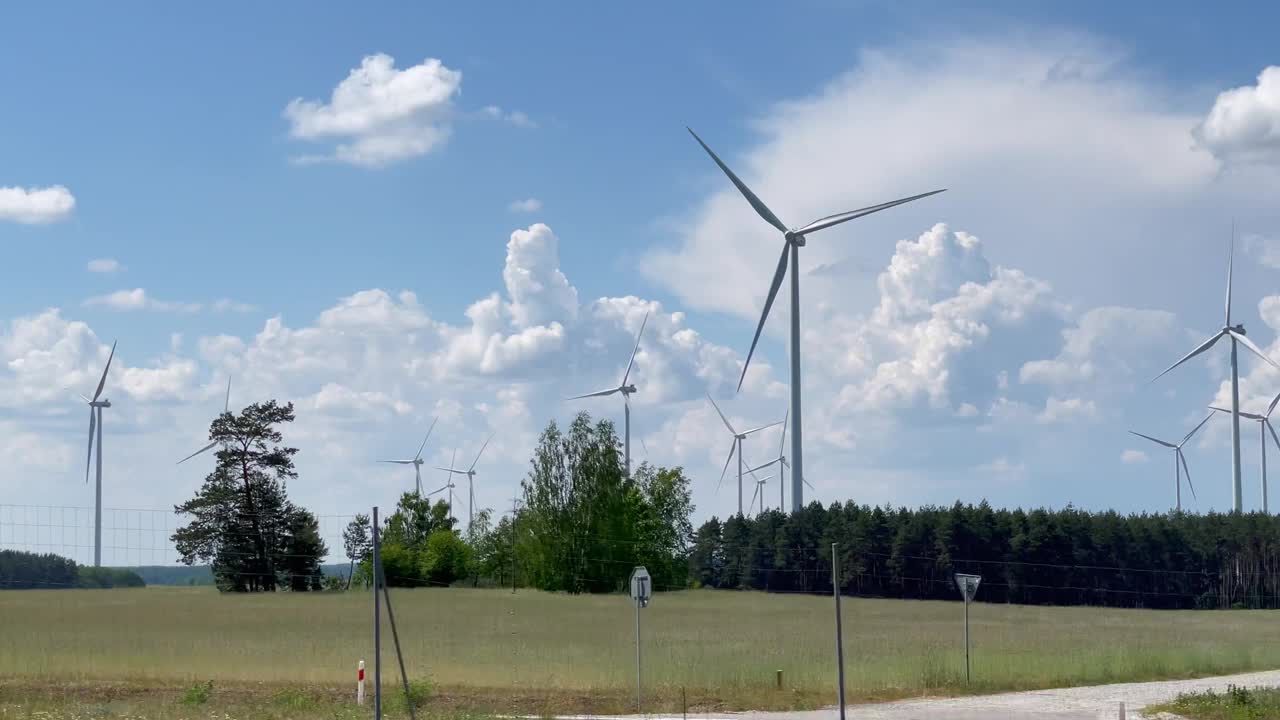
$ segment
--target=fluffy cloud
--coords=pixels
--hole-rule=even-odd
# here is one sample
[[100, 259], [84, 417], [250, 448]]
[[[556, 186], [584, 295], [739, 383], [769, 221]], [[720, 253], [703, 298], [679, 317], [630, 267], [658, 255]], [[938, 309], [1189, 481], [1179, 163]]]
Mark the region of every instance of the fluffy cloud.
[[87, 264], [87, 270], [92, 273], [107, 274], [111, 274], [123, 271], [125, 267], [115, 259], [108, 258], [92, 259]]
[[1141, 464], [1149, 461], [1149, 457], [1145, 452], [1131, 449], [1126, 449], [1121, 454], [1120, 461], [1125, 464]]
[[1280, 160], [1280, 67], [1269, 66], [1259, 74], [1255, 85], [1235, 88], [1221, 93], [1206, 117], [1195, 129], [1194, 134], [1198, 143], [1224, 162], [1271, 163]]
[[520, 212], [524, 213], [537, 212], [542, 209], [542, 204], [540, 200], [531, 197], [526, 199], [513, 201], [507, 208], [512, 212]]
[[66, 187], [59, 185], [42, 188], [0, 187], [0, 221], [10, 221], [22, 224], [45, 224], [57, 222], [67, 219], [73, 211], [76, 203], [75, 198]]
[[227, 299], [221, 299], [208, 304], [199, 303], [162, 301], [149, 296], [143, 288], [136, 288], [131, 290], [122, 290], [99, 296], [92, 297], [84, 301], [85, 306], [98, 306], [117, 311], [143, 311], [193, 313], [208, 310], [219, 313], [232, 312], [243, 313], [256, 311], [256, 306]]
[[1062, 332], [1063, 344], [1058, 356], [1052, 359], [1028, 361], [1019, 369], [1019, 378], [1022, 383], [1042, 384], [1054, 388], [1077, 388], [1086, 383], [1095, 387], [1099, 384], [1132, 386], [1135, 381], [1149, 379], [1140, 376], [1144, 373], [1155, 374], [1153, 367], [1168, 358], [1168, 364], [1176, 360], [1178, 350], [1186, 351], [1176, 344], [1180, 327], [1171, 312], [1120, 307], [1100, 307], [1088, 310]]
[[360, 166], [378, 167], [428, 153], [446, 140], [449, 134], [454, 99], [461, 88], [462, 72], [449, 69], [440, 60], [430, 59], [405, 69], [396, 69], [394, 58], [385, 54], [369, 55], [335, 87], [328, 102], [294, 98], [285, 108], [284, 115], [291, 122], [290, 134], [297, 139], [313, 141], [337, 141], [331, 159]]

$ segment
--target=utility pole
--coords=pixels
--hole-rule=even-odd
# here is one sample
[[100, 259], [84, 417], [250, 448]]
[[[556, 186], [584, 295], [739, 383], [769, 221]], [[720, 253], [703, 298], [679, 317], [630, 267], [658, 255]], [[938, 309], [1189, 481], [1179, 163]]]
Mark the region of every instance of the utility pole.
[[513, 497], [511, 544], [511, 564], [512, 586], [512, 593], [516, 595], [517, 589], [517, 583], [516, 548], [516, 542], [517, 538], [516, 525], [518, 514], [517, 510], [518, 502], [518, 497]]
[[380, 546], [378, 509], [375, 505], [372, 510], [372, 562], [374, 613], [374, 712], [375, 720], [381, 720], [380, 643], [380, 612], [379, 585], [381, 580]]
[[832, 579], [835, 604], [836, 624], [836, 646], [837, 654], [839, 710], [840, 720], [845, 720], [846, 710], [843, 647], [840, 588], [840, 572], [838, 552], [838, 543], [832, 543]]

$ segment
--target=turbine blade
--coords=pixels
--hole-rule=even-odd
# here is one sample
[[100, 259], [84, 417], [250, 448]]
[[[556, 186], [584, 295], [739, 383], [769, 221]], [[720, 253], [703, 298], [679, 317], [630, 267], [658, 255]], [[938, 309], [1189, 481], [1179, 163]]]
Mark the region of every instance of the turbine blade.
[[745, 431], [742, 435], [749, 435], [760, 431], [766, 429], [782, 424], [782, 421], [775, 421], [775, 422], [762, 426], [757, 427], [750, 430]]
[[92, 401], [91, 399], [81, 393], [78, 392], [75, 394], [85, 402], [87, 403], [91, 403]]
[[475, 459], [472, 464], [468, 470], [468, 473], [473, 470], [478, 462], [484, 451], [493, 438], [497, 433], [492, 433], [482, 446]]
[[722, 421], [732, 434], [737, 435], [736, 431], [723, 413], [708, 392], [706, 396], [713, 406], [722, 420]]
[[1234, 330], [1227, 330], [1231, 337], [1242, 344], [1256, 355], [1268, 363], [1276, 369], [1280, 369], [1280, 364], [1278, 364], [1268, 356], [1255, 344], [1245, 335]]
[[649, 457], [648, 449], [647, 451], [647, 446], [644, 441], [642, 436], [638, 437], [646, 459], [647, 461]]
[[761, 484], [757, 482], [753, 495], [747, 507], [751, 507], [759, 496]]
[[1278, 393], [1273, 399], [1269, 405], [1267, 410], [1265, 414], [1268, 418], [1272, 413], [1278, 404], [1280, 404], [1280, 393]]
[[1178, 459], [1182, 465], [1187, 484], [1191, 492], [1194, 499], [1198, 500], [1190, 476], [1189, 470], [1184, 455], [1179, 448], [1176, 452]]
[[566, 398], [566, 400], [572, 400], [593, 397], [601, 397], [611, 395], [620, 391], [620, 388], [615, 388], [599, 391], [582, 395]]
[[1166, 447], [1176, 449], [1178, 446], [1174, 444], [1140, 433], [1130, 430], [1129, 433], [1156, 443]]
[[785, 442], [786, 434], [789, 418], [789, 407], [784, 416], [783, 426], [781, 436], [779, 454], [779, 459], [783, 456], [785, 449]]
[[430, 425], [428, 431], [421, 444], [419, 450], [415, 456], [415, 460], [420, 458], [423, 450], [438, 420], [438, 415]]
[[754, 474], [756, 471], [764, 469], [772, 466], [780, 462], [780, 457], [779, 459], [775, 459], [765, 463], [749, 469], [747, 472]]
[[413, 460], [378, 460], [377, 462], [381, 463], [400, 464], [415, 464]]
[[449, 484], [427, 494], [428, 497], [433, 496], [450, 488]]
[[762, 314], [744, 363], [737, 389], [740, 392], [750, 362], [773, 303], [776, 298], [787, 269], [791, 244], [789, 240], [784, 242], [784, 246], [776, 268], [764, 306]]
[[[1181, 442], [1178, 445], [1179, 448], [1186, 444], [1215, 414], [1211, 413], [1204, 418], [1198, 425], [1185, 435]], [[1219, 409], [1215, 408], [1213, 409], [1217, 410]]]
[[1229, 245], [1229, 255], [1228, 278], [1225, 303], [1225, 327], [1229, 327], [1231, 323], [1231, 307], [1233, 276], [1234, 240], [1234, 221], [1232, 221], [1230, 242]]
[[717, 486], [716, 491], [718, 494], [718, 491], [722, 485], [724, 477], [731, 461], [732, 461], [736, 447], [736, 437], [734, 441], [731, 445], [730, 451], [727, 457], [720, 477]]
[[229, 400], [231, 388], [231, 378], [229, 375], [227, 383], [227, 387], [224, 404], [224, 413], [229, 412]]
[[179, 461], [178, 462], [179, 465], [211, 449], [217, 445], [217, 442], [210, 442], [209, 444], [200, 449]]
[[795, 231], [797, 235], [804, 235], [834, 226], [867, 215], [930, 196], [945, 192], [945, 188], [863, 208], [822, 218], [811, 223]]
[[802, 482], [808, 487], [816, 492], [816, 487], [813, 486], [807, 479], [808, 478], [802, 478]]
[[1269, 420], [1264, 421], [1278, 449], [1280, 449], [1280, 436], [1277, 436], [1276, 432]]
[[634, 362], [647, 321], [649, 314], [647, 311], [640, 329], [637, 335], [636, 342], [623, 378], [621, 385], [626, 386], [629, 374], [633, 366]]
[[759, 215], [767, 222], [783, 233], [788, 232], [786, 226], [727, 166], [702, 140], [691, 128], [686, 128], [689, 132], [728, 177]]
[[1187, 361], [1211, 348], [1227, 331], [1223, 330], [1213, 336], [1158, 375], [1148, 382], [1153, 382]]
[[437, 466], [436, 469], [447, 473], [451, 475], [458, 474], [465, 475], [466, 471], [459, 470], [454, 468], [448, 468]]
[[92, 457], [94, 438], [94, 434], [96, 427], [96, 409], [91, 406], [90, 411], [89, 439], [86, 464], [86, 485], [89, 480]]
[[1217, 406], [1210, 405], [1212, 406], [1208, 406], [1211, 410], [1219, 412], [1224, 413], [1230, 414], [1231, 410]]
[[114, 354], [116, 347], [116, 341], [113, 341], [113, 343], [110, 354], [99, 383], [93, 397], [94, 401], [98, 400], [104, 388], [105, 382]]

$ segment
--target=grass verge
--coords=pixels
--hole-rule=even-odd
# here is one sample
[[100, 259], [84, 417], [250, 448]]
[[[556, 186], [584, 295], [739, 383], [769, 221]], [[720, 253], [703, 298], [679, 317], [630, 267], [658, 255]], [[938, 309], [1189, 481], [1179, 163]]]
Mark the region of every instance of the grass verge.
[[1280, 688], [1249, 688], [1229, 686], [1226, 693], [1217, 693], [1211, 690], [1200, 693], [1181, 694], [1173, 703], [1146, 708], [1145, 713], [1150, 716], [1160, 712], [1167, 712], [1193, 720], [1280, 720]]

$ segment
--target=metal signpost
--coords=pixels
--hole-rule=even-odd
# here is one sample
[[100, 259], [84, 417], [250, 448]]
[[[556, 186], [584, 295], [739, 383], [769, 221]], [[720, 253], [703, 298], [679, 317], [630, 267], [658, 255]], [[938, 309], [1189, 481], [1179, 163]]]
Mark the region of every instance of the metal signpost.
[[651, 598], [652, 590], [651, 578], [646, 568], [642, 566], [636, 566], [630, 578], [630, 595], [635, 605], [636, 657], [637, 712], [642, 712], [641, 707], [641, 649], [640, 610], [648, 605]]
[[975, 595], [981, 581], [981, 576], [969, 574], [955, 573], [955, 580], [964, 600], [965, 620], [965, 649], [966, 671], [966, 684], [971, 681], [970, 660], [969, 604]]

